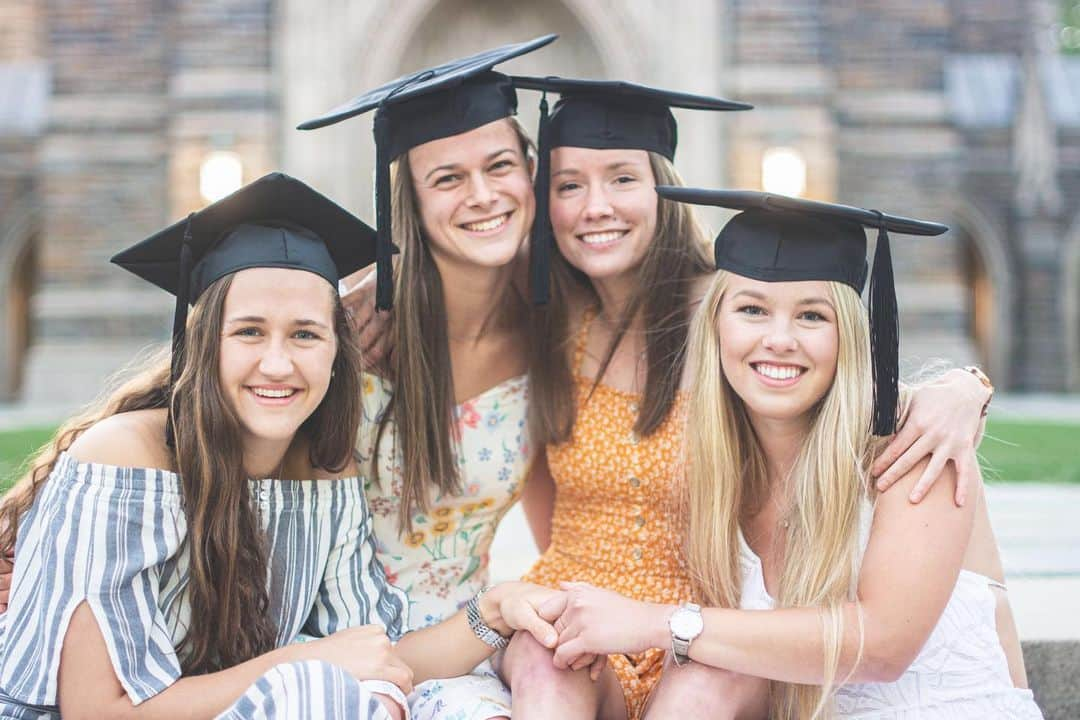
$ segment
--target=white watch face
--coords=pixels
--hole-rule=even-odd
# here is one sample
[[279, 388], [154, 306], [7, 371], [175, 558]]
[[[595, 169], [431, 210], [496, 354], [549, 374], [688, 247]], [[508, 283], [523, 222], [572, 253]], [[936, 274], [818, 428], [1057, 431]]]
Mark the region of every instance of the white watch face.
[[670, 622], [670, 630], [676, 636], [683, 639], [692, 639], [697, 637], [703, 630], [703, 620], [700, 613], [694, 612], [685, 608], [681, 608], [672, 615]]

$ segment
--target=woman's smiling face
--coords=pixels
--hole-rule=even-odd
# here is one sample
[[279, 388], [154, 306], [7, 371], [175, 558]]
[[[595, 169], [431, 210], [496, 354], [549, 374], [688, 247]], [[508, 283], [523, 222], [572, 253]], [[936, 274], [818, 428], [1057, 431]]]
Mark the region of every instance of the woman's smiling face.
[[516, 130], [509, 119], [501, 119], [462, 134], [425, 143], [410, 150], [408, 156], [423, 231], [433, 255], [444, 262], [502, 268], [514, 258], [531, 228], [535, 207], [529, 163]]
[[725, 377], [743, 401], [751, 415], [774, 420], [791, 420], [806, 417], [828, 391], [836, 374], [838, 351], [837, 315], [828, 283], [819, 281], [769, 283], [732, 274], [717, 314], [716, 321], [720, 344], [720, 360]]
[[550, 217], [558, 248], [570, 264], [593, 279], [605, 279], [628, 275], [640, 266], [653, 239], [657, 222], [658, 197], [655, 192], [655, 182], [648, 153], [643, 150], [608, 149], [602, 150], [561, 146], [553, 150], [551, 156]]

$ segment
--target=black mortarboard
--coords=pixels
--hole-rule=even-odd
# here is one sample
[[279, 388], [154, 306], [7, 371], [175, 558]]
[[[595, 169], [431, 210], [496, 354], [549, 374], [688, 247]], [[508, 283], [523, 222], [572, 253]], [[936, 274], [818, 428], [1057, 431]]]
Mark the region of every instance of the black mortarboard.
[[766, 282], [819, 280], [841, 282], [862, 293], [867, 277], [867, 244], [864, 228], [878, 228], [878, 237], [870, 279], [869, 312], [875, 404], [873, 426], [874, 435], [889, 435], [895, 431], [899, 370], [899, 326], [888, 232], [927, 236], [937, 236], [949, 230], [947, 226], [849, 206], [753, 191], [700, 189], [658, 185], [657, 192], [661, 197], [683, 202], [723, 207], [743, 211], [728, 221], [714, 242], [715, 267]]
[[[750, 110], [752, 105], [718, 98], [653, 88], [628, 82], [515, 76], [511, 79], [518, 88], [542, 91], [538, 137], [539, 154], [536, 187], [536, 214], [531, 241], [531, 280], [534, 303], [545, 304], [549, 298], [549, 263], [553, 240], [548, 209], [550, 150], [560, 147], [577, 147], [595, 149], [638, 149], [657, 153], [673, 161], [677, 143], [677, 125], [670, 108], [719, 111]], [[558, 93], [561, 97], [548, 117], [546, 92]]]
[[251, 267], [276, 267], [305, 270], [323, 277], [336, 288], [339, 279], [375, 261], [375, 231], [358, 218], [302, 182], [282, 173], [272, 173], [259, 179], [112, 257], [111, 261], [177, 297], [173, 328], [173, 382], [179, 369], [178, 360], [183, 350], [188, 307], [215, 281], [228, 274]]
[[494, 66], [547, 45], [555, 40], [557, 35], [549, 34], [527, 42], [506, 45], [396, 79], [359, 96], [319, 117], [300, 124], [297, 129], [306, 130], [321, 128], [375, 109], [374, 130], [376, 146], [376, 222], [378, 230], [376, 308], [386, 311], [392, 307], [393, 287], [391, 257], [396, 251], [391, 238], [390, 162], [417, 145], [466, 132], [517, 113], [516, 93], [509, 77], [491, 70]]

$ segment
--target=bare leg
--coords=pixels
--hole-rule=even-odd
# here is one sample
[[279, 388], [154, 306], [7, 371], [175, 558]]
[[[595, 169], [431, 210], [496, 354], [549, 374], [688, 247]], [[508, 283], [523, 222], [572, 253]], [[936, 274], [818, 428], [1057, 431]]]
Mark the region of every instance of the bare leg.
[[663, 675], [646, 708], [645, 715], [646, 720], [682, 720], [686, 718], [708, 717], [718, 720], [763, 720], [767, 718], [768, 682], [763, 679], [742, 675], [696, 663], [692, 663], [681, 667], [673, 665], [669, 657]]
[[626, 720], [626, 712], [622, 689], [610, 668], [605, 668], [598, 681], [591, 681], [587, 669], [576, 671], [555, 669], [552, 659], [553, 652], [541, 645], [528, 633], [518, 632], [513, 637], [500, 666], [500, 672], [511, 691], [514, 720], [529, 720], [533, 718], [551, 718], [591, 720]]

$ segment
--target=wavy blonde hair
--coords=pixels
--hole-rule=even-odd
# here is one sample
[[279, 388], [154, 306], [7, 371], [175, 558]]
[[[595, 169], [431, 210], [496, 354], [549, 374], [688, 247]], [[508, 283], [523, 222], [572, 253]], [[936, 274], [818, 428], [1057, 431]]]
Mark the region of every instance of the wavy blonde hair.
[[[770, 682], [770, 718], [829, 718], [844, 636], [843, 604], [856, 599], [860, 545], [860, 513], [870, 491], [867, 469], [873, 450], [870, 432], [873, 399], [867, 314], [856, 291], [844, 284], [828, 283], [836, 313], [839, 339], [836, 373], [831, 387], [816, 405], [811, 426], [790, 475], [789, 522], [783, 538], [783, 552], [776, 607], [821, 607], [825, 677], [822, 686]], [[693, 392], [688, 409], [685, 511], [687, 518], [686, 559], [697, 596], [708, 606], [738, 608], [741, 596], [739, 533], [741, 522], [770, 497], [765, 456], [754, 434], [745, 405], [722, 373], [716, 318], [731, 276], [723, 270], [716, 275], [691, 326], [688, 352]], [[859, 656], [863, 644], [860, 626]]]

